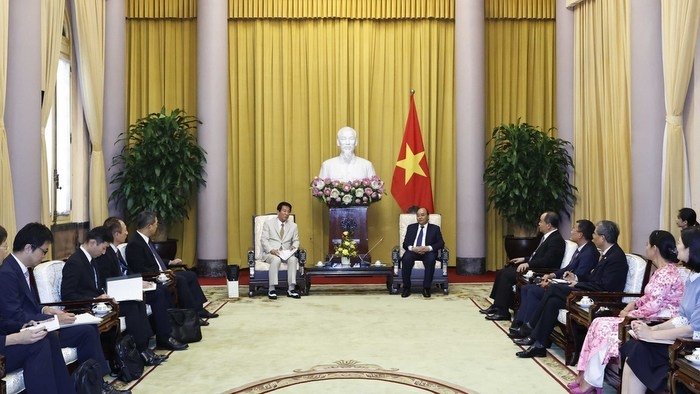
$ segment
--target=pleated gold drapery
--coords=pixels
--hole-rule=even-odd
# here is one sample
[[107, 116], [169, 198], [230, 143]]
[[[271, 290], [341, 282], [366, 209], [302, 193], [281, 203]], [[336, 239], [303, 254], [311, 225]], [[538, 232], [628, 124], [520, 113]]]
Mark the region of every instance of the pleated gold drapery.
[[302, 246], [308, 250], [310, 262], [325, 259], [327, 248], [328, 220], [327, 207], [310, 195], [309, 182], [317, 175], [322, 161], [337, 155], [336, 131], [347, 124], [358, 130], [359, 142], [355, 153], [373, 162], [377, 174], [387, 183], [385, 199], [369, 207], [369, 246], [383, 240], [371, 253], [374, 260], [390, 261], [391, 249], [398, 241], [398, 205], [388, 192], [407, 118], [410, 87], [416, 90], [415, 98], [432, 179], [436, 210], [443, 215], [443, 231], [448, 246], [455, 249], [455, 215], [454, 46], [454, 5], [452, 1], [350, 1], [323, 2], [291, 1], [230, 1], [229, 33], [231, 107], [228, 194], [229, 261], [246, 265], [245, 255], [252, 242], [251, 216], [257, 213], [272, 212], [281, 199], [291, 202], [299, 225]]
[[41, 5], [41, 29], [42, 85], [41, 124], [41, 163], [40, 167], [41, 177], [41, 222], [48, 226], [52, 223], [48, 178], [47, 153], [45, 131], [53, 105], [54, 107], [58, 64], [61, 50], [62, 30], [65, 16], [65, 0], [42, 0]]
[[[488, 142], [493, 128], [502, 123], [526, 122], [539, 127], [545, 132], [556, 125], [556, 101], [555, 8], [556, 2], [552, 0], [486, 0], [485, 5], [486, 29], [487, 98], [486, 111], [487, 126], [486, 135]], [[486, 270], [496, 270], [502, 268], [506, 258], [503, 242], [504, 237], [507, 233], [507, 223], [491, 208], [487, 215], [487, 237]], [[486, 154], [489, 155], [492, 147], [487, 145]]]
[[[128, 0], [127, 5], [127, 123], [132, 124], [138, 119], [152, 112], [159, 112], [164, 105], [169, 111], [175, 108], [183, 109], [190, 115], [196, 115], [197, 105], [197, 69], [196, 0], [164, 0], [150, 1]], [[188, 214], [189, 218], [182, 223], [172, 225], [168, 232], [170, 237], [179, 239], [178, 254], [186, 264], [191, 265], [195, 262], [196, 244], [196, 202], [194, 197]]]
[[629, 251], [631, 228], [631, 184], [630, 69], [629, 18], [629, 4], [628, 0], [606, 1], [587, 0], [580, 3], [574, 8], [575, 33], [574, 42], [574, 139], [576, 168], [574, 182], [580, 194], [575, 208], [576, 217], [589, 219], [595, 222], [604, 219], [612, 220], [619, 225], [621, 234], [618, 242], [624, 250]]
[[85, 118], [92, 148], [90, 158], [89, 215], [92, 226], [101, 225], [108, 216], [108, 199], [106, 187], [106, 172], [102, 147], [104, 108], [104, 69], [105, 49], [104, 45], [105, 17], [105, 6], [104, 1], [83, 0], [73, 0], [75, 9], [77, 43], [80, 55], [78, 59], [80, 87]]
[[660, 228], [672, 231], [677, 238], [681, 234], [675, 222], [678, 210], [682, 207], [690, 205], [690, 186], [687, 154], [683, 126], [683, 111], [694, 59], [694, 55], [700, 22], [700, 2], [693, 0], [661, 0], [662, 24], [662, 49], [665, 93], [666, 123], [664, 133], [664, 152], [663, 156]]
[[9, 152], [6, 129], [4, 123], [4, 116], [7, 81], [8, 26], [9, 26], [9, 0], [0, 0], [0, 223], [8, 232], [7, 244], [11, 247], [16, 231], [16, 220], [12, 176], [10, 167]]

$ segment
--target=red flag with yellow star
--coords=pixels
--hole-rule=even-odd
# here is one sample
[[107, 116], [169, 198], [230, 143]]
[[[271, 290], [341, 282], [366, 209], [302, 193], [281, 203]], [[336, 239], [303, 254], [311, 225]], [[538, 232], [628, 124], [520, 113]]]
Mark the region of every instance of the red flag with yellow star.
[[392, 179], [391, 192], [403, 212], [414, 206], [425, 207], [430, 214], [434, 212], [431, 182], [426, 153], [424, 147], [418, 118], [415, 106], [413, 94], [411, 93], [409, 111], [404, 134]]

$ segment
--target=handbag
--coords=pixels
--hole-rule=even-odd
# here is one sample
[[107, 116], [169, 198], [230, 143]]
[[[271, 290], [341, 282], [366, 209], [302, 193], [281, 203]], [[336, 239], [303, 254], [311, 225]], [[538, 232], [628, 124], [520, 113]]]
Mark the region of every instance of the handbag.
[[75, 370], [72, 376], [74, 381], [76, 394], [102, 394], [102, 389], [103, 378], [102, 375], [102, 369], [99, 363], [93, 359], [87, 359]]
[[116, 366], [118, 369], [118, 376], [121, 381], [128, 382], [137, 379], [142, 376], [144, 368], [144, 362], [139, 353], [136, 347], [135, 341], [131, 335], [127, 334], [120, 338], [115, 345], [116, 357]]
[[199, 342], [202, 338], [199, 314], [193, 309], [184, 309], [172, 308], [168, 310], [169, 319], [171, 326], [171, 336], [178, 341], [184, 343]]

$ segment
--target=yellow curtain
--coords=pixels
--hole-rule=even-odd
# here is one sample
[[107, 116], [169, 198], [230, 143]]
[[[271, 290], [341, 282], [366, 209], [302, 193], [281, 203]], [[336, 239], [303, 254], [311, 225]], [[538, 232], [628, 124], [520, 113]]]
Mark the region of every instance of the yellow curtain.
[[575, 209], [576, 217], [589, 219], [595, 222], [604, 218], [618, 223], [621, 232], [619, 242], [622, 249], [629, 250], [631, 229], [631, 196], [630, 181], [631, 175], [630, 152], [631, 139], [630, 118], [630, 57], [629, 34], [629, 4], [628, 0], [608, 1], [587, 0], [578, 4], [574, 10], [575, 31], [574, 54], [574, 110], [575, 184], [580, 192]]
[[78, 50], [79, 77], [85, 118], [92, 148], [90, 159], [90, 179], [89, 192], [90, 222], [92, 226], [101, 225], [108, 216], [106, 182], [106, 172], [102, 147], [103, 127], [104, 65], [104, 30], [105, 26], [104, 1], [84, 0], [74, 0], [76, 19], [76, 27]]
[[693, 0], [662, 0], [662, 49], [665, 93], [666, 123], [664, 133], [664, 150], [662, 172], [662, 194], [660, 228], [668, 229], [678, 237], [681, 231], [675, 224], [678, 209], [690, 205], [690, 194], [688, 164], [685, 140], [683, 132], [683, 110], [692, 69], [700, 19], [700, 2]]
[[[552, 127], [556, 127], [556, 105], [555, 4], [554, 0], [529, 1], [490, 0], [485, 2], [486, 30], [486, 58], [487, 80], [486, 94], [487, 98], [486, 111], [487, 126], [486, 135], [488, 142], [493, 128], [502, 123], [526, 122], [539, 127], [546, 132]], [[506, 259], [503, 243], [504, 237], [508, 232], [506, 222], [491, 208], [487, 215], [486, 233], [487, 237], [486, 270], [496, 270], [501, 268]], [[487, 146], [486, 155], [490, 154], [491, 147]]]
[[16, 220], [12, 177], [9, 158], [9, 149], [7, 141], [7, 135], [4, 123], [5, 102], [7, 81], [7, 61], [8, 39], [9, 13], [9, 0], [0, 0], [0, 181], [0, 224], [8, 231], [8, 245], [12, 245], [13, 240], [16, 233]]
[[[421, 3], [425, 11], [408, 20], [399, 14], [387, 19], [369, 17], [376, 2], [342, 0], [337, 2], [272, 1], [252, 2], [232, 1], [230, 11], [229, 35], [231, 108], [228, 174], [228, 195], [229, 261], [246, 265], [245, 255], [252, 242], [251, 218], [254, 214], [274, 211], [278, 201], [290, 201], [299, 224], [302, 247], [307, 249], [310, 262], [325, 259], [328, 241], [328, 211], [324, 205], [310, 196], [309, 182], [317, 175], [322, 161], [337, 155], [336, 131], [347, 124], [358, 130], [359, 144], [355, 153], [372, 161], [377, 173], [386, 183], [385, 199], [369, 207], [369, 246], [382, 241], [371, 253], [373, 260], [390, 261], [391, 249], [398, 241], [398, 205], [388, 192], [407, 118], [410, 87], [416, 90], [415, 100], [432, 177], [436, 211], [443, 215], [443, 230], [448, 248], [456, 248], [455, 224], [456, 206], [454, 99], [454, 7], [453, 2], [400, 0], [381, 2], [388, 11]], [[314, 16], [308, 18], [284, 17], [284, 11], [298, 2], [311, 9], [296, 14]], [[443, 18], [430, 17], [426, 14], [447, 4], [451, 7]], [[352, 9], [363, 10], [362, 19], [348, 16]], [[241, 8], [263, 4], [248, 14], [241, 14]], [[343, 9], [345, 17], [334, 17], [336, 9]], [[323, 8], [320, 3], [335, 5]]]
[[41, 222], [50, 226], [51, 220], [50, 203], [45, 133], [45, 129], [48, 122], [50, 113], [55, 101], [55, 95], [58, 61], [60, 56], [62, 33], [65, 16], [65, 1], [47, 0], [42, 0], [41, 25], [42, 91], [43, 92], [41, 110], [41, 201]]
[[[192, 0], [160, 0], [152, 3], [135, 0], [128, 0], [127, 5], [127, 123], [131, 124], [147, 114], [160, 111], [163, 106], [170, 110], [177, 108], [183, 109], [190, 115], [196, 115], [197, 103], [196, 99], [197, 93], [196, 87], [197, 73], [196, 61], [197, 57], [196, 42], [196, 2]], [[178, 254], [182, 261], [190, 266], [195, 263], [196, 245], [196, 202], [194, 198], [187, 219], [182, 223], [172, 225], [168, 232], [169, 237], [179, 239]]]

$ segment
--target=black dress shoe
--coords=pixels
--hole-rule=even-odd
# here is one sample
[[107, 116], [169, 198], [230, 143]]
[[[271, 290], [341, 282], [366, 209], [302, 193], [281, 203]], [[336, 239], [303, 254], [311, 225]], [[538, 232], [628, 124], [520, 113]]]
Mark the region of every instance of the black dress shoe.
[[288, 290], [287, 293], [287, 297], [288, 297], [296, 299], [300, 299], [301, 297], [299, 293], [295, 290]]
[[203, 309], [198, 312], [200, 318], [208, 319], [211, 318], [217, 318], [219, 315], [217, 313], [213, 313], [206, 310], [207, 309]]
[[493, 305], [492, 305], [489, 307], [484, 309], [480, 309], [479, 312], [479, 313], [486, 314], [492, 314], [496, 312], [497, 310], [497, 308]]
[[424, 288], [422, 292], [423, 297], [428, 298], [432, 297], [431, 296], [431, 292], [430, 288]]
[[531, 338], [529, 337], [525, 337], [523, 338], [517, 339], [513, 339], [513, 343], [517, 345], [524, 346], [529, 346], [533, 345], [535, 341]]
[[176, 338], [170, 337], [165, 341], [157, 341], [158, 348], [159, 347], [165, 349], [177, 351], [179, 350], [183, 350], [188, 348], [188, 345], [180, 342], [175, 339]]
[[401, 297], [404, 298], [408, 297], [412, 294], [411, 293], [410, 289], [404, 288], [401, 294]]
[[515, 339], [525, 338], [529, 336], [531, 332], [531, 330], [525, 325], [522, 326], [514, 330], [510, 329], [508, 334], [507, 334], [510, 338]]
[[512, 318], [510, 313], [501, 313], [497, 312], [485, 316], [486, 321], [487, 320], [496, 321], [508, 321]]
[[199, 322], [200, 326], [209, 326], [210, 324], [209, 322], [201, 318], [200, 317]]
[[546, 357], [547, 353], [547, 352], [546, 348], [542, 347], [536, 347], [532, 346], [527, 349], [516, 353], [516, 356], [520, 358]]
[[160, 365], [163, 361], [163, 359], [162, 359], [150, 350], [146, 350], [140, 353], [140, 354], [146, 366], [153, 366]]

